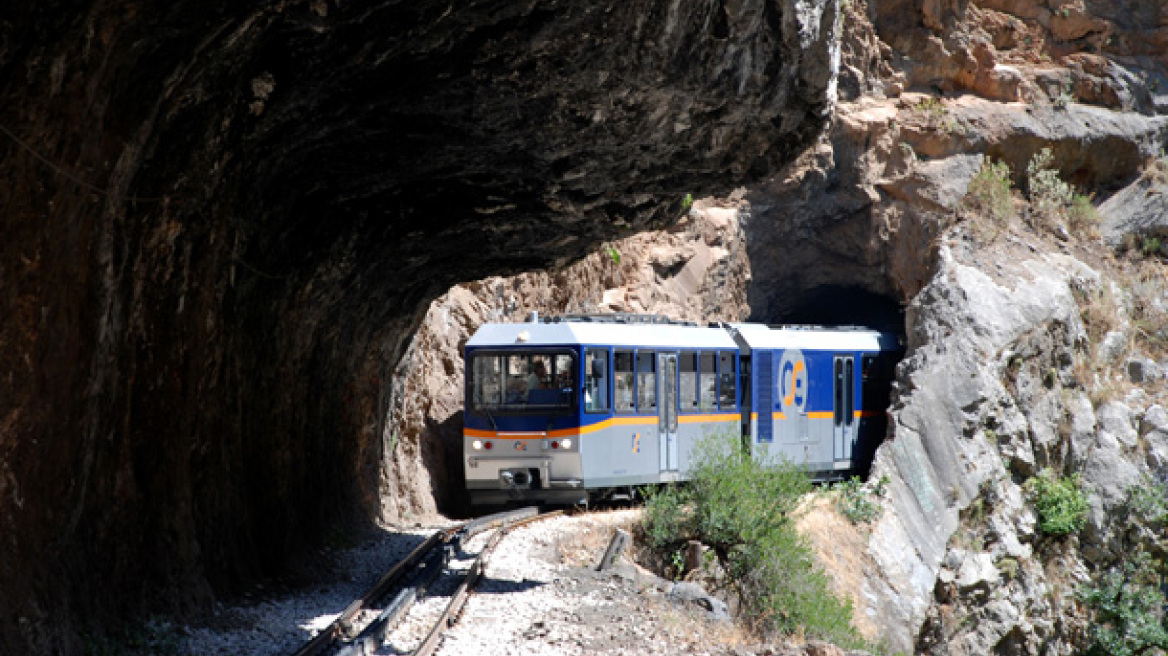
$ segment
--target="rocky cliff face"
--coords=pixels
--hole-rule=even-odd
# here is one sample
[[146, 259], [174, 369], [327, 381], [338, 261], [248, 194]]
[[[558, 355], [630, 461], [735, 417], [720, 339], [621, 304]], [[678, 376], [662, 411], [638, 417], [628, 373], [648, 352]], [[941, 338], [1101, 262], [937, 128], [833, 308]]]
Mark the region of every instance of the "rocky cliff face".
[[[1118, 557], [1116, 523], [1129, 485], [1165, 477], [1164, 388], [1168, 338], [1159, 327], [1168, 319], [1162, 203], [1168, 16], [1158, 2], [962, 0], [852, 1], [844, 14], [839, 87], [841, 98], [827, 132], [776, 175], [746, 191], [750, 210], [741, 223], [749, 276], [745, 280], [751, 319], [886, 323], [902, 321], [911, 345], [892, 404], [893, 427], [872, 474], [890, 479], [886, 513], [858, 542], [865, 553], [824, 558], [828, 563], [868, 563], [863, 572], [840, 572], [841, 590], [856, 602], [858, 626], [896, 650], [942, 654], [1071, 653], [1085, 644], [1088, 619], [1075, 591]], [[1092, 506], [1087, 525], [1077, 538], [1057, 540], [1041, 534], [1026, 482], [1043, 470], [1080, 475]], [[475, 304], [479, 317], [515, 317], [530, 308], [562, 309], [565, 303], [540, 303], [560, 293], [519, 279], [482, 286]], [[1029, 166], [1043, 149], [1050, 149], [1050, 169], [1098, 209], [1082, 222], [1061, 210], [1048, 217]], [[1009, 217], [993, 218], [979, 201], [975, 181], [986, 159], [1008, 165]], [[677, 304], [640, 302], [637, 309], [669, 312]], [[587, 287], [583, 308], [597, 307], [598, 286]], [[606, 271], [611, 265], [598, 254], [592, 264]], [[534, 294], [499, 292], [522, 288]]]
[[[893, 428], [872, 473], [890, 479], [889, 512], [869, 530], [865, 558], [874, 564], [863, 580], [841, 575], [865, 625], [894, 649], [941, 654], [1070, 653], [1085, 646], [1088, 619], [1075, 592], [1114, 561], [1127, 488], [1163, 478], [1163, 332], [1165, 297], [1157, 215], [1166, 125], [1159, 96], [1166, 60], [1161, 41], [1168, 19], [1159, 3], [994, 1], [856, 4], [848, 18], [859, 22], [844, 44], [880, 42], [884, 66], [845, 54], [844, 77], [857, 76], [826, 137], [791, 168], [790, 183], [776, 187], [763, 200], [784, 210], [828, 203], [845, 209], [803, 227], [804, 238], [822, 253], [870, 253], [813, 276], [830, 276], [870, 261], [869, 274], [885, 274], [889, 290], [911, 299], [905, 321], [910, 346], [892, 408]], [[1078, 538], [1059, 541], [1040, 534], [1025, 483], [1043, 469], [1081, 476], [1092, 506], [1087, 525]], [[1030, 163], [1047, 147], [1055, 174], [1098, 205], [1098, 219], [1047, 213]], [[973, 183], [986, 158], [1006, 163], [1014, 190], [1007, 217], [995, 218], [978, 209]], [[1117, 261], [1091, 225], [1097, 220], [1109, 244], [1128, 249]], [[840, 214], [852, 215], [853, 233], [842, 232]], [[753, 259], [756, 286], [768, 281]]]
[[684, 194], [724, 193], [786, 165], [823, 128], [834, 99], [838, 17], [836, 2], [473, 2], [454, 7], [439, 2], [143, 2], [114, 4], [78, 0], [10, 6], [0, 21], [0, 208], [0, 277], [7, 292], [0, 301], [0, 637], [0, 651], [77, 651], [80, 626], [144, 609], [203, 608], [213, 594], [278, 569], [315, 540], [313, 531], [342, 517], [368, 518], [380, 509], [379, 470], [401, 357], [430, 300], [460, 280], [569, 264], [601, 243], [675, 219]]

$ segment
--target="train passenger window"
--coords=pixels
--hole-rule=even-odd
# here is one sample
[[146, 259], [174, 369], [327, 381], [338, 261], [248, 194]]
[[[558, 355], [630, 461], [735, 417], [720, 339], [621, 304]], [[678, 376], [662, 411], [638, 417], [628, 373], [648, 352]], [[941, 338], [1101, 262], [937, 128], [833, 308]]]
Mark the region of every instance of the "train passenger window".
[[698, 404], [697, 352], [681, 352], [679, 356], [679, 375], [680, 387], [679, 391], [680, 407], [681, 411], [697, 411]]
[[609, 409], [608, 394], [609, 386], [608, 382], [609, 378], [608, 353], [607, 349], [598, 349], [594, 348], [586, 350], [585, 365], [584, 405], [587, 412], [605, 412]]
[[614, 407], [616, 412], [623, 413], [631, 413], [633, 409], [634, 378], [633, 355], [630, 351], [615, 351], [614, 356], [614, 382], [615, 398]]
[[656, 384], [656, 353], [652, 351], [638, 351], [636, 357], [637, 388], [636, 386], [637, 408], [639, 412], [655, 411], [657, 403]]
[[723, 410], [735, 409], [737, 405], [737, 376], [735, 351], [719, 351], [719, 379], [720, 405]]
[[850, 426], [854, 423], [854, 358], [848, 358], [845, 362], [845, 374], [844, 378], [845, 390], [845, 413], [844, 417], [845, 423]]
[[716, 361], [714, 352], [702, 351], [700, 358], [700, 408], [705, 411], [716, 409], [717, 393], [716, 385], [717, 381], [715, 367]]
[[844, 387], [843, 374], [843, 361], [839, 358], [835, 358], [834, 363], [834, 422], [837, 426], [842, 424], [843, 414], [843, 391]]

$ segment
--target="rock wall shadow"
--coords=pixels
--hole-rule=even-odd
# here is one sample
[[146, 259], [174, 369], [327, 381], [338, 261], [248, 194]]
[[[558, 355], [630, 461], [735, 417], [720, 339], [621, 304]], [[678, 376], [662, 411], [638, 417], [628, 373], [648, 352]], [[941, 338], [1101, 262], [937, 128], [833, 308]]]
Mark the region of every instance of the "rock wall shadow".
[[421, 436], [422, 444], [422, 461], [430, 476], [433, 497], [439, 511], [444, 515], [451, 518], [466, 518], [471, 516], [470, 497], [466, 490], [465, 475], [462, 465], [462, 441], [463, 413], [461, 410], [438, 422], [432, 418], [426, 418], [426, 426]]

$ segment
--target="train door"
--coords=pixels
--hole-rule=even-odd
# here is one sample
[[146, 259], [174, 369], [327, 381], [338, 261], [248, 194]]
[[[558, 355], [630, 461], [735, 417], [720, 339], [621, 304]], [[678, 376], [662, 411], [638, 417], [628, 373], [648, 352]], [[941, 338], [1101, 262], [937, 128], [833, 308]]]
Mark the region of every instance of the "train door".
[[676, 353], [658, 353], [657, 369], [659, 377], [658, 389], [660, 390], [659, 409], [659, 420], [660, 468], [662, 472], [676, 472], [679, 467], [678, 412], [678, 357]]
[[834, 406], [833, 421], [834, 443], [834, 459], [837, 463], [851, 461], [853, 456], [852, 451], [856, 432], [854, 388], [854, 357], [849, 355], [835, 355], [833, 366], [833, 398]]

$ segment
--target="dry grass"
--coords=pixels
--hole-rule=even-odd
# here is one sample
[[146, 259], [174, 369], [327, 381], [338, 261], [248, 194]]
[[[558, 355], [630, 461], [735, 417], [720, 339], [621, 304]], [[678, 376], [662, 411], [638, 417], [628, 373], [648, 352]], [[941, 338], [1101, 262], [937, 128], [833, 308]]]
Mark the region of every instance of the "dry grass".
[[[1087, 352], [1081, 353], [1075, 364], [1075, 379], [1087, 390], [1095, 404], [1123, 398], [1138, 386], [1153, 399], [1163, 400], [1168, 398], [1168, 380], [1132, 384], [1124, 367], [1130, 356], [1140, 356], [1162, 363], [1168, 360], [1168, 264], [1156, 257], [1122, 260], [1105, 257], [1101, 269], [1103, 281], [1097, 288], [1075, 291], [1081, 316], [1089, 338]], [[1122, 353], [1109, 360], [1100, 348], [1105, 336], [1111, 331], [1122, 331], [1126, 337]]]
[[590, 513], [586, 518], [581, 518], [576, 524], [577, 530], [559, 535], [553, 545], [560, 563], [575, 567], [595, 567], [599, 562], [617, 529], [622, 529], [632, 534], [635, 526], [640, 520], [641, 513], [639, 509]]
[[831, 495], [814, 494], [807, 496], [798, 513], [797, 530], [811, 545], [817, 560], [831, 579], [833, 593], [842, 598], [851, 599], [853, 606], [853, 625], [864, 639], [875, 640], [879, 637], [879, 628], [864, 611], [865, 603], [863, 592], [865, 572], [874, 571], [876, 566], [868, 551], [868, 539], [871, 527], [853, 525], [836, 508]]
[[1149, 357], [1156, 360], [1168, 359], [1168, 266], [1157, 258], [1149, 258], [1135, 264], [1128, 280], [1132, 297], [1132, 309], [1131, 316], [1136, 347]]

